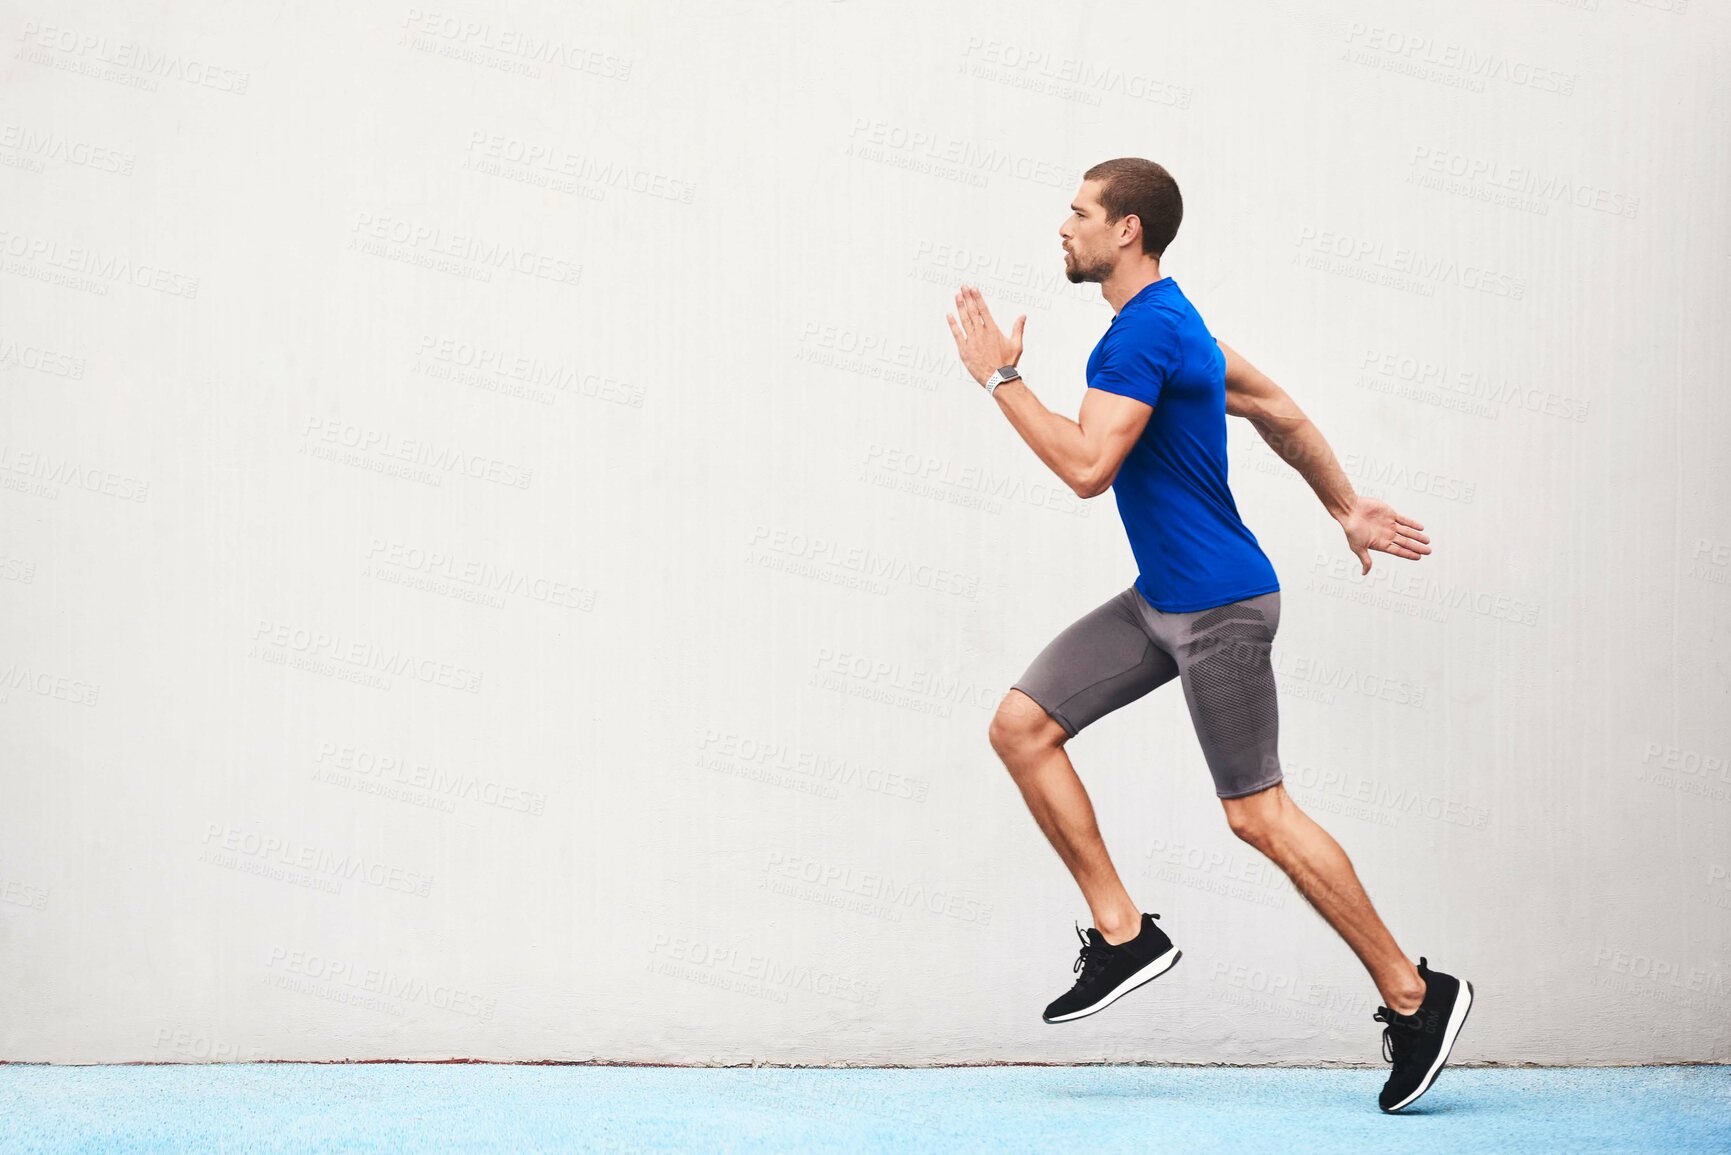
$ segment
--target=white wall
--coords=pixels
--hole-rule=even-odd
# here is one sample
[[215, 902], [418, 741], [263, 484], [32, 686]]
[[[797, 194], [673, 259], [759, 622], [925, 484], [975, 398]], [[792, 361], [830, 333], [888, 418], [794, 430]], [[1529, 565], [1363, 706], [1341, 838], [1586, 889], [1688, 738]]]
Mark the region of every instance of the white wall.
[[985, 741], [992, 707], [1050, 637], [1135, 576], [1111, 498], [1077, 502], [960, 370], [944, 317], [959, 280], [979, 283], [1005, 323], [1027, 311], [1026, 377], [1047, 405], [1073, 416], [1108, 305], [1062, 277], [1055, 231], [1086, 166], [1120, 154], [1154, 157], [1181, 181], [1188, 215], [1166, 264], [1215, 331], [1284, 384], [1319, 422], [1357, 483], [1425, 523], [1436, 550], [1424, 563], [1357, 566], [1307, 488], [1240, 424], [1232, 434], [1235, 493], [1285, 583], [1277, 658], [1290, 789], [1341, 840], [1405, 950], [1475, 981], [1481, 1002], [1458, 1060], [1555, 1063], [1731, 1059], [1731, 741], [1726, 712], [1731, 536], [1727, 496], [1727, 13], [1698, 1], [953, 6], [847, 3], [556, 5], [6, 5], [0, 111], [0, 607], [0, 900], [0, 1060], [57, 1062], [368, 1057], [910, 1064], [993, 1061], [1376, 1062], [1376, 996], [1353, 957], [1273, 870], [1227, 831], [1175, 685], [1102, 721], [1071, 744], [1122, 874], [1187, 951], [1172, 977], [1105, 1016], [1055, 1030], [1037, 1016], [1068, 984], [1084, 904]]

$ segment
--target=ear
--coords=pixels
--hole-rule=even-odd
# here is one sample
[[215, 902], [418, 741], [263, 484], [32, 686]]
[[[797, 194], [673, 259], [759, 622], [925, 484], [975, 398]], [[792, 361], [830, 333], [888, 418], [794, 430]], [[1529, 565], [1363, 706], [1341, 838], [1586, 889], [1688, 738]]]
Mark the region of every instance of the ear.
[[1120, 221], [1120, 233], [1121, 243], [1128, 244], [1138, 241], [1142, 232], [1142, 227], [1139, 217], [1134, 214], [1126, 214]]

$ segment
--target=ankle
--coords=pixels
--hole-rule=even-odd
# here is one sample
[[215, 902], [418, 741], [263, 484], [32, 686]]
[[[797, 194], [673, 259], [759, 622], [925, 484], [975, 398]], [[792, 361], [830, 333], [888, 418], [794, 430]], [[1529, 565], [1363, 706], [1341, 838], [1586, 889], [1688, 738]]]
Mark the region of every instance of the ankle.
[[1415, 1013], [1422, 1005], [1427, 989], [1427, 983], [1414, 972], [1411, 979], [1383, 992], [1384, 1000], [1389, 1009], [1399, 1014], [1408, 1015]]
[[1133, 911], [1128, 914], [1116, 914], [1096, 921], [1096, 927], [1110, 945], [1121, 945], [1136, 938], [1140, 934], [1143, 920], [1141, 912]]

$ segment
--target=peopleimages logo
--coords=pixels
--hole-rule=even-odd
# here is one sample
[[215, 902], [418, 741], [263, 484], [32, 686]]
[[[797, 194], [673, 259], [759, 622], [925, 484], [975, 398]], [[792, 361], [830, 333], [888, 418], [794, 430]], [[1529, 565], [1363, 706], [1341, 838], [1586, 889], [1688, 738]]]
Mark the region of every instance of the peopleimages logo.
[[526, 63], [556, 65], [575, 71], [623, 82], [629, 80], [633, 63], [631, 59], [520, 28], [506, 27], [409, 6], [401, 24], [408, 33], [435, 42], [444, 41], [449, 48], [492, 53]]
[[324, 445], [439, 472], [429, 476], [455, 473], [469, 478], [527, 490], [532, 481], [533, 469], [505, 461], [416, 438], [403, 438], [389, 432], [356, 425], [346, 421], [311, 416], [305, 419], [302, 452]]
[[35, 345], [21, 342], [6, 336], [0, 336], [0, 365], [16, 366], [49, 375], [77, 380], [85, 376], [86, 364], [84, 357]]
[[1414, 147], [1408, 165], [1429, 174], [1456, 178], [1464, 182], [1531, 196], [1541, 202], [1566, 202], [1577, 207], [1625, 217], [1635, 217], [1639, 206], [1639, 198], [1559, 175], [1541, 173], [1527, 166], [1509, 165], [1498, 160], [1459, 153], [1448, 149], [1419, 145]]
[[134, 155], [52, 131], [44, 132], [10, 122], [0, 122], [0, 149], [14, 154], [33, 163], [35, 171], [42, 171], [42, 161], [55, 160], [72, 166], [121, 175], [131, 175], [136, 159]]
[[1596, 950], [1592, 965], [1615, 974], [1643, 980], [1681, 992], [1710, 995], [1719, 1000], [1731, 995], [1731, 987], [1724, 974], [1713, 968], [1686, 965], [1676, 961], [1602, 945]]
[[1482, 52], [1465, 45], [1355, 20], [1348, 22], [1346, 39], [1350, 47], [1371, 54], [1362, 59], [1349, 56], [1361, 63], [1379, 62], [1395, 71], [1406, 71], [1422, 79], [1439, 79], [1452, 74], [1475, 91], [1482, 91], [1484, 81], [1498, 81], [1561, 95], [1573, 95], [1578, 76], [1494, 53]]
[[1518, 408], [1531, 412], [1576, 421], [1585, 420], [1590, 408], [1590, 402], [1475, 369], [1451, 366], [1447, 363], [1366, 347], [1360, 356], [1360, 368], [1390, 379], [1455, 394], [1465, 399]]
[[[446, 592], [445, 586], [459, 589], [475, 597], [491, 594], [507, 594], [544, 604], [570, 609], [591, 610], [594, 604], [594, 591], [565, 582], [476, 559], [460, 557], [437, 549], [429, 550], [407, 543], [374, 537], [364, 557], [369, 563], [431, 581], [437, 592]], [[410, 584], [399, 578], [396, 584]]]
[[1093, 508], [1057, 478], [1044, 479], [1036, 475], [1031, 482], [1021, 473], [996, 473], [989, 466], [959, 465], [951, 460], [872, 442], [865, 453], [865, 465], [879, 477], [905, 481], [909, 491], [929, 495], [934, 492], [947, 491], [977, 499], [989, 508], [992, 499], [1016, 502], [1087, 517]]
[[197, 299], [200, 285], [199, 278], [146, 262], [136, 264], [132, 258], [80, 245], [66, 245], [52, 238], [0, 230], [0, 255], [19, 259], [30, 264], [6, 270], [30, 276], [31, 266], [92, 278], [91, 287], [106, 295], [106, 282], [127, 284], [184, 299]]
[[1146, 73], [1131, 71], [1049, 51], [1044, 47], [1030, 48], [1015, 43], [969, 35], [962, 55], [976, 65], [972, 75], [1060, 96], [1078, 97], [1095, 106], [1100, 103], [1100, 93], [1110, 93], [1165, 106], [1188, 109], [1194, 96], [1190, 88], [1158, 79]]
[[606, 188], [622, 189], [653, 198], [688, 204], [694, 200], [695, 186], [692, 182], [666, 176], [640, 167], [569, 151], [557, 145], [535, 142], [478, 130], [471, 132], [467, 149], [471, 162], [491, 161], [501, 166], [515, 166], [524, 171]]
[[838, 797], [842, 786], [853, 787], [868, 793], [916, 802], [926, 802], [931, 781], [868, 765], [847, 757], [801, 748], [780, 740], [768, 740], [714, 728], [705, 728], [696, 746], [698, 767], [737, 777], [751, 779], [829, 798]]
[[315, 760], [324, 772], [335, 770], [364, 782], [404, 787], [424, 792], [443, 801], [455, 799], [539, 816], [545, 812], [546, 795], [467, 772], [449, 770], [420, 759], [348, 744], [320, 741]]
[[321, 659], [363, 672], [376, 672], [408, 677], [421, 682], [471, 693], [480, 693], [484, 673], [425, 657], [401, 649], [384, 647], [320, 630], [311, 630], [261, 618], [256, 623], [252, 637], [254, 647], [271, 646], [306, 659]]
[[958, 573], [941, 566], [897, 556], [880, 554], [865, 546], [844, 544], [821, 534], [810, 534], [757, 523], [747, 542], [754, 553], [768, 553], [853, 573], [870, 580], [902, 583], [926, 590], [972, 598], [978, 596], [979, 575]]
[[[338, 853], [292, 840], [208, 821], [203, 841], [207, 848], [245, 857], [260, 863], [270, 863], [322, 877], [321, 881], [353, 880], [377, 887], [424, 897], [429, 894], [434, 877], [400, 867], [346, 853]], [[219, 856], [209, 859], [217, 865], [231, 865]]]
[[1388, 245], [1383, 240], [1303, 226], [1296, 243], [1301, 253], [1342, 261], [1349, 265], [1410, 277], [1415, 284], [1448, 283], [1466, 289], [1515, 300], [1523, 299], [1527, 283], [1524, 277], [1447, 257], [1431, 254], [1403, 245]]
[[952, 892], [941, 886], [929, 887], [923, 883], [892, 879], [875, 870], [864, 870], [848, 865], [770, 850], [764, 868], [767, 877], [816, 887], [881, 903], [890, 908], [920, 908], [932, 913], [982, 925], [990, 923], [993, 907], [976, 897]]
[[[266, 958], [265, 968], [283, 973], [278, 978], [290, 978], [322, 984], [321, 989], [347, 988], [349, 993], [380, 996], [396, 1003], [417, 1004], [468, 1016], [486, 1022], [492, 1019], [497, 1007], [497, 999], [445, 983], [430, 982], [420, 976], [404, 975], [388, 969], [369, 966], [359, 961], [329, 957], [319, 953], [272, 946]], [[280, 982], [287, 989], [300, 989]], [[317, 994], [319, 989], [305, 992]]]
[[349, 245], [372, 255], [391, 256], [390, 244], [427, 258], [430, 267], [454, 272], [453, 261], [473, 272], [484, 273], [502, 269], [552, 282], [574, 285], [580, 283], [583, 264], [565, 258], [449, 230], [442, 227], [381, 214], [360, 211], [351, 227]]
[[23, 487], [44, 496], [56, 497], [60, 486], [72, 487], [128, 501], [142, 502], [148, 499], [149, 483], [99, 468], [84, 466], [69, 459], [31, 450], [20, 450], [16, 446], [0, 443], [0, 479], [11, 481], [3, 475], [16, 474], [41, 484]]
[[108, 37], [31, 21], [25, 22], [17, 39], [25, 46], [58, 53], [82, 64], [109, 65], [140, 74], [139, 78], [168, 79], [235, 95], [245, 95], [250, 78], [248, 73], [215, 65], [178, 52], [161, 50], [124, 40], [112, 40]]
[[[1368, 575], [1363, 575], [1357, 559], [1317, 551], [1310, 572], [1327, 583], [1348, 583], [1346, 588], [1373, 594], [1378, 591], [1409, 599], [1416, 604], [1448, 610], [1458, 609], [1490, 619], [1532, 626], [1537, 624], [1539, 605], [1510, 595], [1407, 571], [1378, 567]], [[1321, 592], [1333, 592], [1330, 584], [1320, 586]]]
[[820, 648], [814, 664], [817, 674], [854, 680], [884, 691], [901, 691], [915, 695], [928, 696], [944, 703], [970, 704], [982, 709], [994, 708], [1004, 692], [993, 685], [984, 685], [965, 677], [947, 676], [930, 669], [838, 650], [826, 646]]
[[649, 952], [652, 957], [648, 969], [655, 972], [785, 1002], [789, 991], [800, 990], [864, 1006], [876, 1005], [881, 993], [879, 986], [854, 977], [802, 964], [789, 964], [769, 956], [751, 953], [730, 945], [719, 945], [660, 932], [654, 935]]
[[23, 691], [89, 707], [96, 706], [101, 686], [85, 682], [81, 679], [35, 669], [13, 662], [0, 669], [0, 692], [0, 702], [4, 702], [10, 691]]
[[884, 160], [888, 157], [905, 157], [917, 170], [921, 164], [953, 165], [955, 172], [980, 179], [990, 175], [1002, 175], [1056, 188], [1073, 186], [1078, 166], [1041, 159], [968, 140], [949, 137], [940, 132], [923, 128], [912, 128], [866, 117], [855, 117], [846, 154], [870, 160]]

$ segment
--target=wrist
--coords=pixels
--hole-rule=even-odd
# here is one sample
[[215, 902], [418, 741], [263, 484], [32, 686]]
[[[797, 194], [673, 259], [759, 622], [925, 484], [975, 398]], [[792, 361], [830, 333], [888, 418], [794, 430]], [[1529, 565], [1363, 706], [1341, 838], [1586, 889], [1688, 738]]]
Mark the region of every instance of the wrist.
[[982, 387], [986, 389], [989, 395], [995, 395], [996, 389], [1011, 381], [1021, 379], [1013, 361], [995, 368], [983, 379], [978, 380]]

